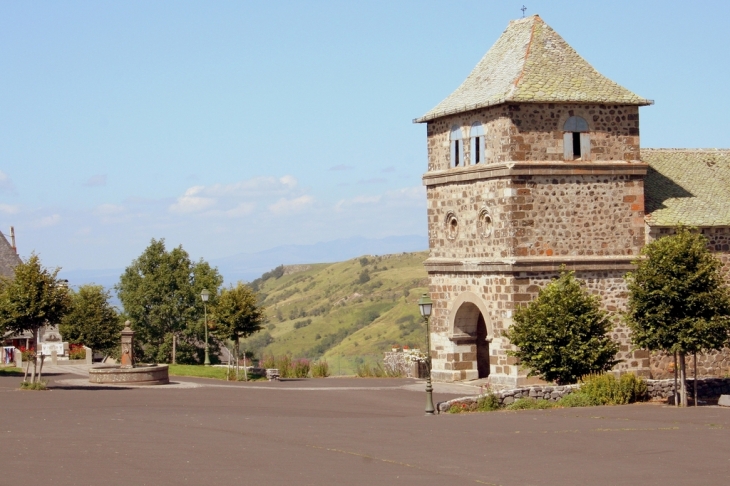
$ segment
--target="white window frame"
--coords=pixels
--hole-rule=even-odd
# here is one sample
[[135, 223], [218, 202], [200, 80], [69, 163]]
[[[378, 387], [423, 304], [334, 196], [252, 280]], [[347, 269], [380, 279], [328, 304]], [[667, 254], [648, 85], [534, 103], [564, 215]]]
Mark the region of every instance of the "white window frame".
[[[450, 159], [452, 167], [456, 167], [463, 166], [464, 159], [463, 140], [463, 133], [461, 127], [453, 126], [450, 133], [451, 158]], [[458, 151], [457, 148], [458, 146], [460, 146]]]
[[[471, 165], [475, 165], [479, 163], [483, 163], [485, 160], [485, 132], [481, 122], [475, 122], [471, 125], [470, 134], [470, 159]], [[476, 161], [477, 148], [480, 156], [480, 160]]]

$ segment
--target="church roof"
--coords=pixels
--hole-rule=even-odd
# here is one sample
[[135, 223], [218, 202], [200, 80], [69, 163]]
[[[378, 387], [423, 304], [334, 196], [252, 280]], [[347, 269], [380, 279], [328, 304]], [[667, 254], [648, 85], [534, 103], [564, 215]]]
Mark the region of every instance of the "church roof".
[[642, 98], [600, 74], [538, 16], [534, 16], [512, 21], [502, 35], [481, 60], [463, 83], [449, 96], [422, 117], [413, 122], [422, 123], [444, 116], [509, 102], [528, 103], [547, 103], [568, 102], [633, 105], [650, 105], [652, 101]]
[[0, 277], [14, 277], [14, 270], [15, 266], [21, 263], [20, 258], [2, 233], [0, 233]]
[[730, 226], [730, 149], [641, 149], [641, 159], [650, 165], [645, 181], [645, 207], [647, 223], [652, 226], [674, 226], [678, 225], [697, 226]]

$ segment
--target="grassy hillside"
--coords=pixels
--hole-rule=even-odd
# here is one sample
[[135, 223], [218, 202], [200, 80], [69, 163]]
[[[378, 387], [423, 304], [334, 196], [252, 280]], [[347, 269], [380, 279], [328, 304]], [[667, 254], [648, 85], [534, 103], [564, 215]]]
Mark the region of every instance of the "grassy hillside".
[[353, 372], [358, 363], [381, 361], [384, 351], [395, 345], [425, 348], [425, 327], [418, 312], [417, 300], [427, 289], [426, 273], [422, 264], [428, 252], [419, 252], [380, 256], [368, 256], [337, 263], [290, 266], [265, 274], [266, 280], [256, 282], [261, 300], [267, 309], [268, 321], [267, 328], [244, 342], [247, 349], [256, 351], [257, 356], [290, 353], [293, 357], [324, 358], [329, 361], [333, 374], [348, 374]]

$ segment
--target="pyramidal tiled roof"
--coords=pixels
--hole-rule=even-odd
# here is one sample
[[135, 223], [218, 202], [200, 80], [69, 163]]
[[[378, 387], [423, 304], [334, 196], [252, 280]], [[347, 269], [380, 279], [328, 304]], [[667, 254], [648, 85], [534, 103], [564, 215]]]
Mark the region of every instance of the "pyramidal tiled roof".
[[21, 263], [20, 258], [2, 233], [0, 233], [0, 277], [14, 277], [14, 270], [15, 266]]
[[678, 225], [697, 226], [730, 226], [730, 149], [641, 149], [641, 159], [650, 165], [645, 181], [645, 206], [647, 223], [652, 226], [674, 226]]
[[502, 35], [481, 60], [463, 83], [452, 94], [423, 116], [413, 121], [421, 123], [444, 116], [508, 102], [579, 102], [633, 105], [650, 105], [652, 101], [642, 98], [600, 74], [538, 16], [534, 16], [512, 21]]

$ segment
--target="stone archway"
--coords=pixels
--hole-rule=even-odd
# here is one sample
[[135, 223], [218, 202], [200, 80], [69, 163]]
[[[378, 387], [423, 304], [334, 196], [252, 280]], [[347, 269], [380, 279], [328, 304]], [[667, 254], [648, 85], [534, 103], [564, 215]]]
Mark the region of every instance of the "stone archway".
[[488, 319], [487, 309], [480, 297], [470, 292], [464, 292], [454, 301], [449, 320], [450, 338], [453, 342], [462, 345], [469, 345], [470, 349], [469, 353], [462, 353], [462, 361], [470, 360], [473, 364], [472, 370], [477, 372], [475, 378], [486, 378], [490, 373], [489, 346], [493, 332], [491, 324]]

